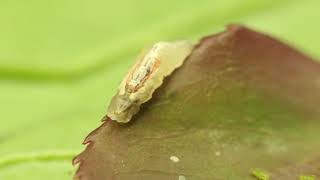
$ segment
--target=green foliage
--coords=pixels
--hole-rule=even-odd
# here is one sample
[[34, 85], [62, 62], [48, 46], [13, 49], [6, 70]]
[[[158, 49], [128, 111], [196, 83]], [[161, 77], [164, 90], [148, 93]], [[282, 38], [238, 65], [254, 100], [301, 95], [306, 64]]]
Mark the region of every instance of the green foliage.
[[259, 180], [269, 180], [269, 175], [264, 171], [259, 169], [255, 169], [252, 171], [252, 175], [258, 179]]
[[304, 176], [300, 176], [300, 180], [315, 180], [315, 176], [310, 176], [302, 175]]

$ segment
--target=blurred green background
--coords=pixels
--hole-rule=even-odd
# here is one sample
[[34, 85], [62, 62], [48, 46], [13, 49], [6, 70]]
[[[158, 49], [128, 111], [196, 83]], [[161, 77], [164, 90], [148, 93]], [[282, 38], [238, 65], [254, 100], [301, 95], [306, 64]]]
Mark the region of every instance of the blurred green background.
[[287, 42], [315, 58], [320, 58], [320, 23], [319, 0], [288, 0], [270, 1], [248, 0], [202, 0], [198, 1], [188, 0], [139, 1], [81, 0], [31, 0], [27, 1], [17, 0], [0, 0], [0, 115], [1, 119], [0, 132], [0, 180], [31, 179], [71, 179], [75, 169], [71, 164], [71, 159], [85, 148], [80, 143], [90, 131], [100, 125], [100, 120], [105, 113], [109, 100], [115, 92], [118, 84], [141, 48], [153, 42], [165, 40], [188, 39], [196, 40], [203, 36], [222, 31], [225, 25], [231, 23], [241, 23], [279, 38]]

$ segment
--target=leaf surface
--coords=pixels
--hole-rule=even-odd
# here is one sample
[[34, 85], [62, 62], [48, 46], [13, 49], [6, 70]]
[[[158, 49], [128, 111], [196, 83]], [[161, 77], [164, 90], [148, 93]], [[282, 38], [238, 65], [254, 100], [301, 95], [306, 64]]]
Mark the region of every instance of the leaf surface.
[[193, 51], [182, 67], [172, 74], [156, 92], [154, 96], [128, 124], [119, 124], [106, 118], [102, 125], [88, 136], [84, 142], [88, 145], [85, 151], [75, 158], [74, 163], [81, 163], [75, 177], [83, 180], [92, 179], [98, 180], [107, 179], [177, 179], [181, 178], [202, 180], [209, 179], [246, 179], [255, 178], [250, 174], [253, 169], [260, 168], [271, 174], [271, 179], [296, 179], [304, 174], [319, 175], [320, 123], [320, 64], [286, 45], [270, 37], [241, 26], [234, 25], [229, 27], [225, 32], [203, 38]]

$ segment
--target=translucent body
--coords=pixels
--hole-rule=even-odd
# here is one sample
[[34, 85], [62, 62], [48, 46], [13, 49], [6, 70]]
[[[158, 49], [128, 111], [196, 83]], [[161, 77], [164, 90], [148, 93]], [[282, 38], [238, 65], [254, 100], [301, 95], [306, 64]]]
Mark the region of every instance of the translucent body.
[[154, 91], [162, 84], [165, 77], [171, 74], [174, 70], [182, 65], [184, 61], [191, 52], [193, 48], [193, 44], [188, 41], [180, 41], [171, 43], [167, 42], [160, 42], [155, 44], [150, 48], [143, 52], [138, 59], [137, 63], [133, 66], [121, 83], [118, 90], [117, 94], [113, 97], [111, 102], [109, 106], [107, 115], [113, 120], [120, 122], [128, 122], [132, 117], [135, 114], [139, 111], [140, 105], [147, 101], [151, 98]]

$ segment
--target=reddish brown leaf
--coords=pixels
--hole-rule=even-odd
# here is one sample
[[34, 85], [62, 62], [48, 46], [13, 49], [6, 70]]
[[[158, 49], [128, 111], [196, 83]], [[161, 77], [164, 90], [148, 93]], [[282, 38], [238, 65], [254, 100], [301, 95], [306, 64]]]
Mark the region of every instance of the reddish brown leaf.
[[215, 35], [206, 37], [201, 40], [183, 66], [172, 74], [156, 92], [151, 100], [143, 106], [141, 110], [130, 123], [121, 125], [106, 118], [102, 125], [88, 136], [84, 143], [88, 145], [85, 151], [75, 158], [74, 163], [80, 165], [75, 177], [84, 180], [133, 180], [188, 179], [204, 180], [245, 179], [254, 178], [251, 174], [252, 169], [258, 168], [270, 173], [273, 179], [297, 179], [301, 175], [311, 175], [320, 176], [320, 130], [320, 65], [311, 59], [282, 43], [270, 37], [253, 31], [241, 26], [232, 25], [225, 32]]

